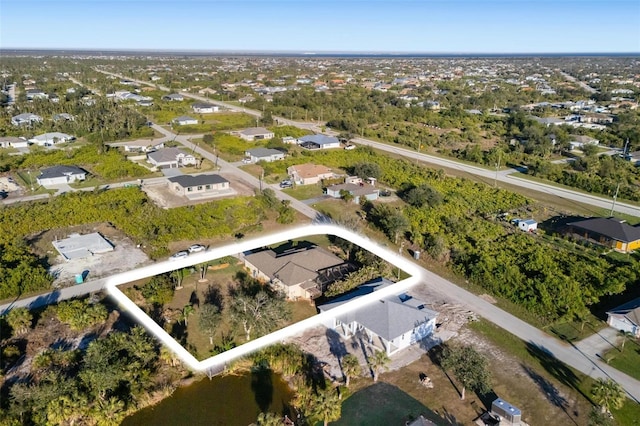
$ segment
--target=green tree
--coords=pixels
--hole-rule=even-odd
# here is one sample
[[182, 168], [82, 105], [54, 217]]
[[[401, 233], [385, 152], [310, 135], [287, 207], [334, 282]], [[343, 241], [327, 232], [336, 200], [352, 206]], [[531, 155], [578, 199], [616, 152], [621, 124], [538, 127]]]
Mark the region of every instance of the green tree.
[[234, 295], [230, 307], [230, 313], [233, 322], [242, 326], [246, 336], [246, 340], [249, 341], [253, 332], [261, 335], [279, 327], [282, 324], [290, 318], [290, 312], [287, 305], [282, 297], [273, 297], [264, 291], [260, 291], [254, 296], [242, 293]]
[[317, 394], [313, 396], [311, 403], [311, 409], [310, 411], [313, 416], [322, 419], [324, 426], [327, 426], [330, 421], [336, 421], [340, 419], [341, 415], [341, 400], [340, 396], [335, 388], [329, 388], [319, 390]]
[[382, 170], [379, 164], [368, 162], [366, 163], [359, 163], [353, 166], [352, 169], [353, 174], [360, 177], [364, 179], [371, 177], [379, 180], [382, 175]]
[[456, 378], [462, 385], [461, 399], [464, 400], [466, 388], [468, 387], [473, 390], [479, 392], [487, 392], [489, 389], [489, 382], [490, 378], [487, 366], [487, 361], [485, 357], [480, 354], [471, 346], [456, 346], [445, 348], [442, 354], [441, 365], [444, 369], [452, 372]]
[[250, 426], [283, 426], [283, 417], [271, 412], [261, 412], [258, 416], [256, 423], [254, 423]]
[[594, 401], [600, 408], [601, 413], [609, 413], [611, 408], [617, 409], [621, 408], [624, 403], [626, 396], [624, 389], [617, 383], [611, 379], [599, 378], [594, 384], [591, 391]]
[[361, 367], [358, 359], [355, 355], [351, 354], [346, 354], [342, 359], [342, 370], [345, 377], [345, 386], [349, 387], [351, 378], [357, 376], [361, 371]]
[[387, 369], [391, 360], [385, 351], [377, 350], [372, 355], [368, 360], [369, 366], [373, 372], [373, 378], [374, 382], [377, 382], [379, 375], [383, 370]]
[[205, 304], [199, 309], [198, 316], [198, 324], [201, 331], [205, 333], [209, 337], [210, 345], [213, 345], [213, 337], [221, 319], [220, 309], [216, 306], [211, 304]]
[[12, 328], [14, 336], [21, 335], [27, 332], [31, 328], [31, 324], [33, 319], [32, 315], [28, 309], [23, 307], [19, 307], [10, 310], [6, 316], [6, 320], [10, 327]]

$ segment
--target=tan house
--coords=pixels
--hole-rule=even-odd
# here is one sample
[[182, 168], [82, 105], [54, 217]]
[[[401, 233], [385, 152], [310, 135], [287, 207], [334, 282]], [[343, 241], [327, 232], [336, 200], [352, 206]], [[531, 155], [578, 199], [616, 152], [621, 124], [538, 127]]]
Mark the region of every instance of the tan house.
[[244, 265], [250, 272], [252, 277], [261, 281], [270, 283], [273, 288], [283, 292], [289, 300], [306, 299], [312, 299], [321, 296], [327, 285], [342, 278], [344, 274], [353, 270], [353, 266], [328, 251], [314, 245], [309, 245], [302, 247], [294, 247], [288, 250], [277, 252], [271, 249], [264, 249], [254, 252], [244, 253]]
[[275, 137], [274, 133], [267, 129], [262, 127], [254, 127], [252, 128], [248, 128], [231, 134], [235, 134], [244, 140], [249, 141], [262, 140], [266, 140], [271, 139]]
[[309, 163], [288, 167], [287, 172], [288, 174], [295, 183], [299, 185], [310, 185], [319, 183], [322, 179], [326, 179], [335, 177], [335, 173], [330, 169], [323, 165], [318, 165]]
[[194, 195], [202, 196], [208, 193], [214, 193], [229, 189], [229, 181], [216, 174], [204, 174], [200, 175], [182, 175], [169, 178], [169, 185], [171, 189], [180, 195], [188, 197]]

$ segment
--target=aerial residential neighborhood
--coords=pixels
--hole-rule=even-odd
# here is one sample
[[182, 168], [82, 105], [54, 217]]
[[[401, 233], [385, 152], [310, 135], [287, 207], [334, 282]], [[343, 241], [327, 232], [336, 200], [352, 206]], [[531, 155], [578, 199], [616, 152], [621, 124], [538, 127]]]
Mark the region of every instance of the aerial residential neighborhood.
[[[3, 5], [0, 54], [0, 425], [140, 425], [144, 424], [305, 425], [636, 425], [640, 416], [640, 149], [640, 57], [633, 11], [627, 2], [577, 4], [563, 0], [551, 7], [513, 2], [412, 2], [408, 4], [346, 2], [329, 9], [295, 0], [286, 8], [279, 2], [161, 2], [145, 8], [135, 1], [122, 8], [103, 2], [49, 7], [27, 0], [22, 9], [14, 1]], [[490, 41], [487, 27], [502, 35]], [[51, 22], [67, 22], [52, 31]]]

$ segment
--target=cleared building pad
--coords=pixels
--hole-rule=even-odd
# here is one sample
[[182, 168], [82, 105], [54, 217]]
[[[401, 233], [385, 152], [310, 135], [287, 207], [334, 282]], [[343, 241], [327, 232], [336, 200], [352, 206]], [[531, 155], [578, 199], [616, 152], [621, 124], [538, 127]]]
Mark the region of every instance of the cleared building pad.
[[53, 241], [52, 244], [61, 255], [67, 260], [89, 257], [95, 254], [103, 253], [113, 251], [114, 247], [104, 238], [97, 232], [96, 233], [86, 234], [85, 235], [73, 234], [65, 239]]

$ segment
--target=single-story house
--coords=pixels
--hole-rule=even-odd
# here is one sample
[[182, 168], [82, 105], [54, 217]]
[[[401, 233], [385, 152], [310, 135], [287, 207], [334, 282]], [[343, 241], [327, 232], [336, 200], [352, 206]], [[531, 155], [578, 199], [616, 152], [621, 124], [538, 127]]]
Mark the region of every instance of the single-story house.
[[569, 233], [574, 234], [604, 246], [609, 247], [621, 252], [626, 253], [640, 248], [640, 228], [628, 224], [623, 220], [612, 218], [592, 218], [586, 220], [568, 223]]
[[271, 162], [281, 160], [285, 158], [285, 153], [276, 149], [264, 148], [261, 147], [248, 150], [245, 153], [246, 157], [250, 160], [251, 163], [255, 163], [261, 161]]
[[332, 136], [328, 136], [320, 134], [316, 134], [314, 135], [306, 135], [298, 139], [300, 145], [304, 148], [312, 150], [321, 149], [340, 148], [340, 142], [338, 138]]
[[298, 139], [295, 138], [290, 136], [285, 136], [283, 137], [282, 138], [282, 142], [285, 144], [297, 144], [299, 143]]
[[637, 338], [640, 338], [640, 298], [637, 298], [620, 306], [606, 313], [608, 314], [607, 323], [612, 327], [618, 330], [631, 333]]
[[42, 99], [48, 99], [49, 97], [47, 93], [40, 89], [29, 89], [27, 90], [26, 91], [26, 96], [27, 100]]
[[582, 148], [586, 145], [598, 145], [600, 140], [584, 135], [570, 135], [569, 145], [571, 149], [578, 149]]
[[197, 161], [194, 156], [178, 148], [166, 148], [147, 153], [147, 161], [160, 169], [165, 168], [176, 168], [189, 165], [196, 165]]
[[83, 169], [75, 166], [70, 166], [63, 165], [51, 167], [43, 170], [37, 178], [38, 184], [44, 186], [51, 185], [64, 184], [78, 181], [82, 181], [86, 179], [87, 172]]
[[[426, 307], [425, 302], [404, 293], [396, 296], [389, 296], [333, 318], [324, 325], [334, 330], [346, 339], [360, 333], [370, 345], [385, 351], [387, 355], [391, 355], [430, 336], [435, 331], [437, 312]], [[334, 308], [353, 299], [352, 296], [317, 307], [321, 313], [329, 311]], [[386, 287], [385, 283], [380, 283], [379, 288]]]
[[70, 141], [75, 140], [74, 136], [63, 133], [57, 132], [51, 132], [38, 135], [28, 141], [39, 146], [50, 146]]
[[153, 104], [154, 104], [152, 100], [139, 100], [137, 103], [138, 106], [142, 106], [147, 107], [153, 106]]
[[211, 113], [218, 112], [220, 108], [219, 106], [211, 104], [205, 103], [196, 103], [192, 105], [192, 108], [195, 113]]
[[162, 149], [165, 147], [164, 142], [160, 142], [152, 140], [147, 141], [143, 140], [134, 141], [118, 144], [114, 146], [123, 146], [126, 153], [127, 152], [150, 152]]
[[318, 165], [309, 163], [288, 167], [287, 172], [288, 174], [295, 183], [299, 185], [304, 185], [317, 184], [323, 179], [335, 177], [335, 173], [327, 167], [322, 165]]
[[16, 126], [20, 126], [26, 124], [39, 123], [43, 121], [42, 117], [38, 115], [30, 113], [23, 113], [16, 116], [12, 116], [11, 123]]
[[248, 128], [235, 133], [241, 138], [247, 141], [263, 140], [267, 140], [275, 137], [274, 133], [267, 129], [262, 127], [254, 127], [252, 128]]
[[314, 245], [299, 247], [295, 247], [278, 253], [271, 249], [265, 249], [243, 253], [244, 266], [249, 270], [252, 277], [261, 281], [270, 283], [273, 288], [284, 292], [285, 296], [290, 300], [305, 299], [312, 299], [321, 296], [327, 285], [342, 278], [347, 273], [353, 270], [353, 266], [326, 250]]
[[229, 189], [229, 181], [217, 174], [202, 174], [200, 175], [184, 175], [172, 177], [169, 178], [169, 186], [177, 193], [183, 196], [207, 194]]
[[196, 125], [198, 124], [198, 120], [194, 118], [187, 116], [181, 116], [174, 119], [173, 118], [173, 123], [174, 123], [181, 126], [186, 125]]
[[353, 197], [353, 203], [360, 203], [360, 197], [363, 197], [370, 201], [377, 200], [379, 197], [379, 190], [369, 184], [363, 183], [359, 184], [351, 183], [342, 183], [344, 184], [331, 185], [325, 189], [325, 193], [331, 197], [340, 199], [342, 195], [341, 191], [348, 191]]
[[175, 93], [171, 94], [162, 96], [162, 100], [169, 101], [183, 101], [184, 99], [183, 95], [178, 93]]
[[29, 143], [26, 139], [17, 137], [9, 136], [0, 137], [0, 148], [24, 148], [28, 147]]

